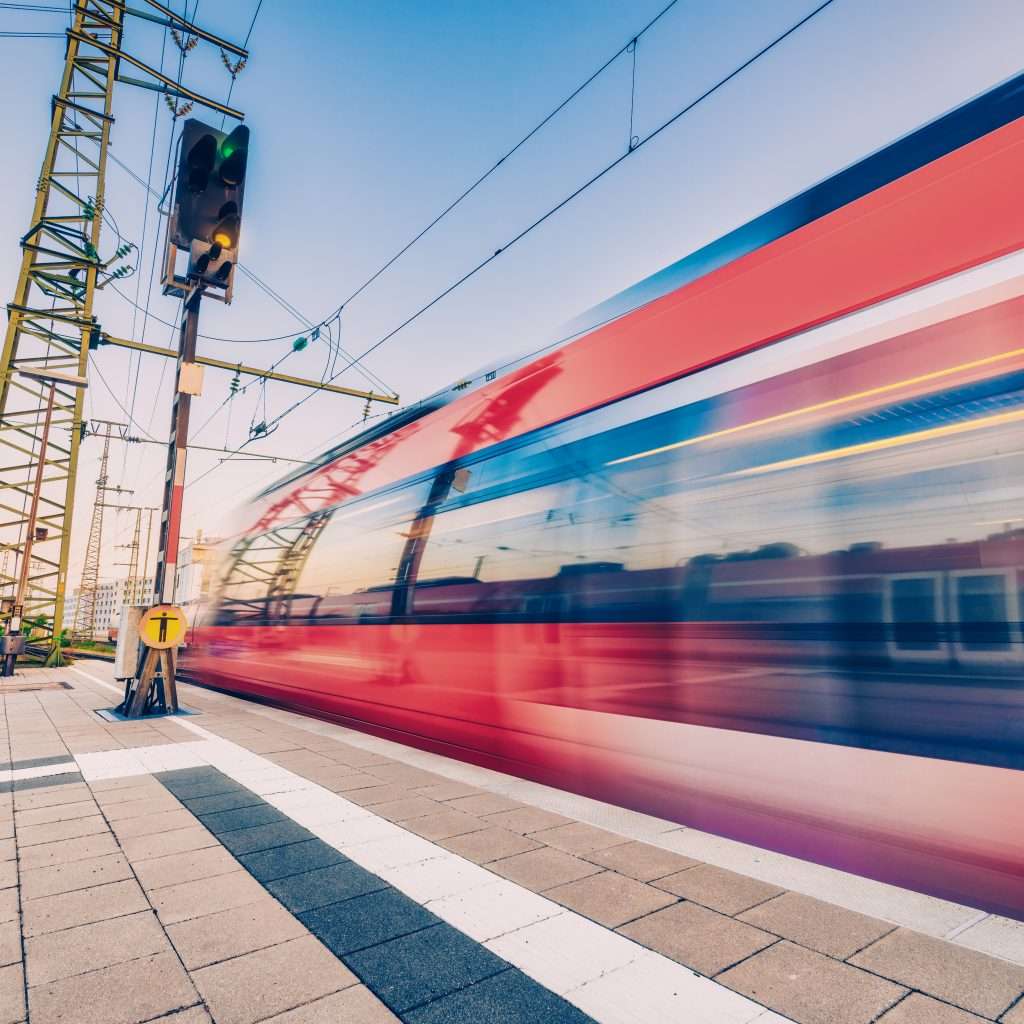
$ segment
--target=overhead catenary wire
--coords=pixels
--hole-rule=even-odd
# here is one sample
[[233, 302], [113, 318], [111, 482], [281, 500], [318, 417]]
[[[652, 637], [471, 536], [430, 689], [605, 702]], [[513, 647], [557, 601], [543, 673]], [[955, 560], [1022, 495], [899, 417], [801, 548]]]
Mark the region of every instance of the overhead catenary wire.
[[[378, 349], [523, 239], [647, 144], [773, 49], [832, 4], [835, 0], [824, 0], [807, 14], [715, 83], [606, 165], [513, 237], [505, 244], [483, 259], [359, 354], [357, 362]], [[297, 401], [267, 424], [278, 423], [310, 399], [310, 394]], [[353, 364], [349, 363], [336, 372], [327, 382], [332, 382]]]

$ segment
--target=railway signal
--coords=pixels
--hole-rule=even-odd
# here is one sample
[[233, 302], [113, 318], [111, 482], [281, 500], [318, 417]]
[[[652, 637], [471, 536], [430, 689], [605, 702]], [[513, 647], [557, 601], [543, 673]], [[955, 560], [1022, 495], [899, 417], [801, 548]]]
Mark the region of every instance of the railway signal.
[[202, 283], [224, 291], [224, 301], [230, 301], [234, 268], [237, 263], [250, 130], [242, 124], [229, 133], [222, 132], [196, 119], [188, 119], [183, 128], [171, 232], [172, 245], [189, 254], [185, 285]]

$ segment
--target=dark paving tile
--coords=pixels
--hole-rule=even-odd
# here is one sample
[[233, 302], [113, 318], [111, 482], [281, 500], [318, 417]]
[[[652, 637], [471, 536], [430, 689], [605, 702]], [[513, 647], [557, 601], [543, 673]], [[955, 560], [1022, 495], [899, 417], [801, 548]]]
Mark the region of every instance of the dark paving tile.
[[266, 888], [286, 907], [294, 914], [346, 900], [385, 888], [387, 883], [354, 863], [348, 862], [314, 870], [267, 883]]
[[414, 932], [441, 923], [436, 916], [398, 891], [389, 888], [338, 903], [298, 914], [299, 920], [333, 952], [340, 957]]
[[231, 852], [237, 856], [288, 844], [302, 842], [314, 838], [308, 830], [287, 820], [245, 829], [240, 829], [224, 833], [218, 836], [219, 841]]
[[216, 834], [287, 820], [286, 816], [275, 808], [265, 803], [257, 805], [197, 815], [201, 822]]
[[538, 1024], [592, 1024], [592, 1018], [514, 968], [511, 968], [405, 1014], [404, 1019], [410, 1024]]
[[199, 766], [194, 767], [154, 773], [155, 777], [168, 786], [197, 781], [209, 781], [213, 779], [227, 779], [225, 775], [213, 766]]
[[73, 758], [68, 754], [49, 756], [24, 759], [12, 762], [8, 761], [0, 763], [0, 770], [20, 770], [28, 768], [48, 766], [66, 763], [73, 763]]
[[344, 961], [384, 1003], [398, 1014], [464, 988], [509, 968], [505, 962], [465, 935], [446, 924], [442, 923], [347, 956]]
[[161, 779], [168, 790], [182, 801], [231, 792], [237, 792], [240, 788], [238, 784], [224, 776], [219, 777], [212, 777], [206, 780], [185, 781], [169, 783]]
[[181, 801], [192, 813], [198, 815], [243, 807], [260, 805], [265, 802], [258, 796], [249, 790], [238, 786], [235, 791], [228, 791], [210, 796], [192, 797], [187, 797]]
[[307, 840], [239, 856], [239, 861], [257, 881], [265, 883], [339, 863], [344, 863], [349, 860], [332, 847], [318, 839]]
[[0, 793], [19, 792], [39, 788], [82, 782], [83, 778], [80, 772], [68, 772], [57, 775], [8, 781], [0, 783]]

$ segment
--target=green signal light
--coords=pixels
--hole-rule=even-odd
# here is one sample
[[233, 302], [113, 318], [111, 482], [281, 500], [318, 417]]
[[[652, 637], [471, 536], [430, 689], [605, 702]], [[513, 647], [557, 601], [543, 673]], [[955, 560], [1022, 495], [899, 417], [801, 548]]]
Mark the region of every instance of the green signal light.
[[221, 145], [221, 154], [222, 158], [226, 159], [232, 156], [236, 149], [235, 144], [228, 139]]

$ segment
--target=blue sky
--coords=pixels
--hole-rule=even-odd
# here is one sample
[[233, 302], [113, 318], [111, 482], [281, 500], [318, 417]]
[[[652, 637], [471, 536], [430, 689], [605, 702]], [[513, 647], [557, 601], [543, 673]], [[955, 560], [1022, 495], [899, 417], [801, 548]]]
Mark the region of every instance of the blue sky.
[[[322, 318], [658, 12], [668, 0], [520, 2], [264, 0], [253, 30], [250, 61], [232, 92], [252, 130], [241, 259], [309, 319]], [[541, 345], [577, 314], [811, 184], [1019, 70], [1024, 7], [1014, 0], [837, 0], [811, 22], [372, 355], [367, 367], [410, 402], [476, 368]], [[629, 134], [632, 57], [623, 57], [452, 214], [347, 308], [341, 320], [341, 344], [359, 353], [624, 150]], [[817, 5], [809, 0], [679, 2], [638, 46], [633, 133], [642, 136]], [[0, 290], [13, 293], [19, 254], [16, 241], [26, 229], [63, 53], [61, 41], [0, 39], [0, 87], [9, 98], [0, 213]], [[235, 504], [288, 467], [193, 451], [188, 468], [193, 479], [219, 466], [187, 491], [185, 530], [222, 531]], [[250, 389], [227, 404], [229, 375], [212, 371], [192, 414], [200, 445], [238, 447], [252, 422], [282, 410], [301, 394], [283, 384]], [[152, 184], [161, 191], [172, 118], [155, 94], [119, 85], [112, 151], [145, 179], [156, 112]], [[359, 401], [317, 395], [252, 450], [300, 457], [332, 444], [363, 414]], [[233, 306], [204, 305], [203, 333], [237, 339], [304, 332], [298, 322], [240, 276]], [[148, 215], [143, 269], [120, 287], [145, 306], [156, 223], [154, 206], [140, 187], [112, 164], [106, 201], [124, 236], [140, 243]], [[143, 504], [159, 504], [163, 453], [153, 445], [116, 451], [111, 474]], [[171, 367], [146, 359], [135, 404], [136, 431], [166, 437]], [[240, 42], [250, 23], [257, 0], [199, 0], [198, 23]], [[76, 582], [91, 506], [100, 442], [84, 445], [71, 576]], [[224, 99], [229, 81], [215, 49], [200, 45], [186, 61], [185, 83]], [[200, 341], [204, 354], [265, 365], [285, 355], [289, 342], [246, 344]], [[131, 406], [127, 354], [106, 348], [97, 355], [97, 367], [121, 403]], [[97, 313], [110, 334], [130, 335], [134, 308], [109, 290], [98, 298]], [[129, 50], [159, 65], [163, 30], [132, 20], [125, 37]], [[62, 14], [0, 10], [0, 31], [63, 28]], [[130, 526], [126, 516], [108, 528], [104, 576], [114, 576]], [[319, 378], [328, 352], [316, 343], [281, 368]], [[90, 415], [125, 418], [95, 373], [87, 403]], [[134, 336], [162, 346], [172, 341], [170, 328], [136, 313]], [[150, 312], [173, 321], [177, 305], [153, 287]], [[367, 384], [354, 368], [339, 379], [355, 388]]]

